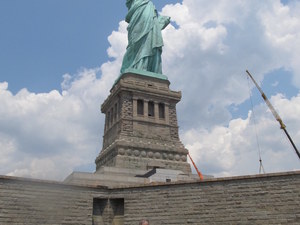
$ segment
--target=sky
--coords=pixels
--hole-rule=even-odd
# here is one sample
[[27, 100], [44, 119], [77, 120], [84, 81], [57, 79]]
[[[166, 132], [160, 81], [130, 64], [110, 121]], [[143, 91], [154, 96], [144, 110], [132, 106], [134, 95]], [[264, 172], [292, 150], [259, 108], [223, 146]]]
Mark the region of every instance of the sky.
[[[163, 54], [163, 73], [169, 77], [171, 90], [182, 91], [182, 100], [177, 104], [178, 120], [181, 140], [190, 152], [198, 168], [203, 173], [217, 177], [258, 174], [260, 156], [266, 173], [300, 170], [300, 162], [291, 145], [259, 94], [252, 82], [247, 79], [245, 69], [249, 70], [265, 92], [283, 120], [296, 146], [300, 147], [300, 1], [261, 0], [245, 1], [217, 0], [213, 1], [195, 0], [152, 0], [160, 14], [171, 16], [171, 23], [163, 32], [164, 43]], [[95, 172], [94, 161], [101, 149], [104, 126], [104, 116], [100, 111], [100, 105], [107, 97], [114, 81], [118, 76], [127, 43], [127, 25], [124, 20], [127, 10], [124, 0], [90, 0], [86, 1], [76, 0], [0, 0], [0, 174], [4, 175], [56, 180], [63, 180], [73, 171]]]

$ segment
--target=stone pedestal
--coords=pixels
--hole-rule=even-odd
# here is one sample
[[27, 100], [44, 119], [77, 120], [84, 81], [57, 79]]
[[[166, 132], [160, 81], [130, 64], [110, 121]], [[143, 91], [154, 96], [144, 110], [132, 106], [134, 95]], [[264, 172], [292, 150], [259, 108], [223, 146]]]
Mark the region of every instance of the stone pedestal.
[[173, 91], [169, 89], [169, 80], [163, 79], [148, 74], [138, 74], [130, 72], [122, 75], [116, 82], [112, 89], [110, 94], [101, 107], [101, 111], [106, 115], [103, 142], [103, 148], [99, 155], [95, 160], [97, 171], [102, 167], [112, 167], [128, 169], [147, 170], [155, 168], [161, 168], [175, 170], [179, 170], [187, 174], [191, 173], [190, 165], [187, 162], [187, 151], [179, 140], [176, 110], [176, 104], [181, 100], [181, 92]]

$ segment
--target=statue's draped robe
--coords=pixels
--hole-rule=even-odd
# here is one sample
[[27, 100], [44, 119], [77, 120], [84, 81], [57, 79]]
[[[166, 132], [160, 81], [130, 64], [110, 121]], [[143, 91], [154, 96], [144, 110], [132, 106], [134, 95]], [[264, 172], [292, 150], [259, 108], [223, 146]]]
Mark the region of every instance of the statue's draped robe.
[[163, 29], [169, 24], [169, 17], [158, 16], [156, 9], [152, 2], [148, 0], [132, 0], [129, 6], [128, 13], [125, 21], [129, 23], [127, 30], [128, 30], [128, 44], [126, 52], [124, 56], [121, 70], [121, 74], [127, 71], [125, 70], [131, 68], [140, 70], [144, 70], [156, 73], [162, 74], [161, 55], [162, 51], [163, 41], [161, 31]]

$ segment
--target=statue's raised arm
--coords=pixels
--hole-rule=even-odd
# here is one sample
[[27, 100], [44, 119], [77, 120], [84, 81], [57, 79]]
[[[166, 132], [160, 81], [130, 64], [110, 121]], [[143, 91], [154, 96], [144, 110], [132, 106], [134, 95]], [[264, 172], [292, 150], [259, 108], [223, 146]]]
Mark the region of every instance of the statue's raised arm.
[[149, 0], [126, 0], [126, 5], [128, 9], [128, 12], [125, 19], [127, 23], [129, 23], [127, 30], [128, 30], [128, 44], [126, 52], [124, 56], [121, 71], [121, 75], [127, 71], [125, 70], [133, 69], [152, 72], [162, 74], [162, 67], [161, 58], [163, 42], [161, 31], [163, 29], [170, 23], [170, 18], [165, 16], [159, 16], [157, 12], [153, 3]]

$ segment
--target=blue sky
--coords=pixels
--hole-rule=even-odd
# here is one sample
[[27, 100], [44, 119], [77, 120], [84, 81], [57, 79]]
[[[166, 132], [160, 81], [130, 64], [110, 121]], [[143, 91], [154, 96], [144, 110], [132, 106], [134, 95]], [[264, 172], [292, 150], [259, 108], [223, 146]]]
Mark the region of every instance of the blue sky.
[[[219, 176], [254, 174], [258, 172], [258, 153], [254, 129], [258, 132], [264, 166], [267, 172], [276, 172], [300, 169], [300, 163], [272, 115], [250, 81], [250, 90], [254, 104], [254, 114], [251, 106], [245, 70], [249, 70], [257, 80], [287, 125], [290, 134], [298, 146], [300, 138], [300, 96], [299, 92], [300, 86], [300, 1], [260, 0], [234, 2], [229, 0], [217, 0], [210, 2], [203, 0], [152, 0], [162, 14], [171, 16], [173, 22], [164, 31], [163, 71], [169, 78], [172, 89], [182, 91], [182, 100], [177, 106], [181, 140], [190, 151], [200, 170], [204, 173]], [[126, 24], [123, 20], [126, 14], [125, 0], [84, 0], [0, 0], [0, 114], [0, 174], [61, 180], [74, 170], [95, 171], [94, 160], [101, 150], [104, 118], [99, 111], [99, 107], [106, 97], [113, 82], [118, 75], [122, 59], [126, 46]], [[252, 118], [255, 113], [256, 126]]]
[[[0, 73], [0, 81], [8, 81], [11, 91], [15, 93], [25, 87], [34, 92], [42, 92], [49, 91], [53, 89], [59, 89], [63, 73], [75, 73], [80, 67], [95, 67], [103, 63], [107, 60], [106, 50], [109, 46], [107, 38], [113, 30], [117, 29], [119, 22], [123, 19], [127, 9], [123, 0], [108, 1], [90, 0], [86, 2], [81, 0], [28, 0], [24, 1], [20, 0], [0, 0], [0, 25], [1, 29], [0, 44], [0, 60], [1, 64]], [[179, 1], [156, 0], [156, 5], [159, 10], [167, 3], [175, 3]]]

